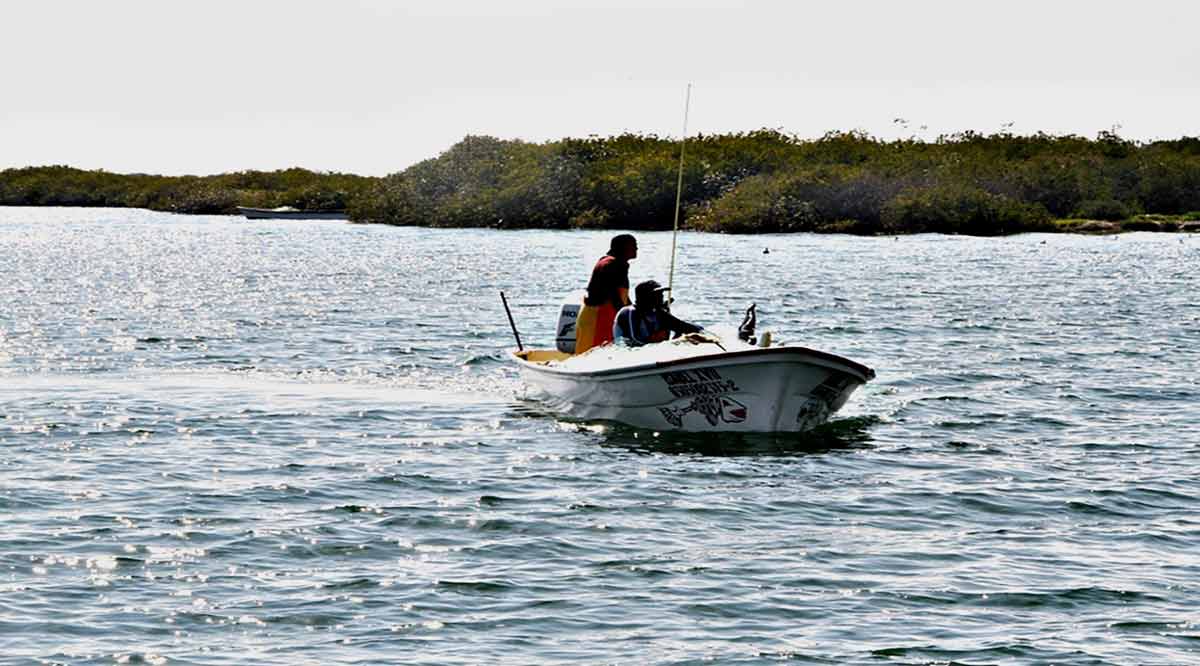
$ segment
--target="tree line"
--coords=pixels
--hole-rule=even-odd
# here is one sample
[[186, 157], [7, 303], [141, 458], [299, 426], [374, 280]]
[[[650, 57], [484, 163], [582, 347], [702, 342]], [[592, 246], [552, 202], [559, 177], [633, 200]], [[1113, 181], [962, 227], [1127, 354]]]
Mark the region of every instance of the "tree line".
[[365, 191], [374, 179], [350, 174], [322, 173], [296, 168], [270, 172], [248, 171], [208, 176], [165, 176], [142, 174], [117, 174], [99, 170], [82, 170], [66, 166], [25, 167], [0, 171], [0, 205], [127, 207], [145, 208], [160, 211], [197, 214], [235, 214], [238, 206], [272, 208], [282, 206], [325, 211], [345, 209], [350, 199]]
[[[683, 170], [682, 225], [695, 230], [737, 233], [814, 231], [867, 234], [932, 232], [997, 235], [1027, 231], [1084, 229], [1098, 221], [1116, 223], [1105, 228], [1175, 229], [1186, 219], [1200, 219], [1200, 137], [1137, 143], [1105, 131], [1093, 139], [1072, 135], [956, 134], [929, 141], [906, 139], [885, 141], [859, 132], [834, 132], [812, 141], [774, 130], [690, 137]], [[442, 227], [669, 229], [674, 219], [679, 142], [651, 135], [625, 134], [537, 143], [470, 135], [438, 156], [382, 178], [302, 170], [174, 177], [114, 174], [55, 166], [0, 171], [0, 204], [133, 206], [178, 212], [231, 213], [237, 205], [325, 210], [347, 208], [352, 221]]]

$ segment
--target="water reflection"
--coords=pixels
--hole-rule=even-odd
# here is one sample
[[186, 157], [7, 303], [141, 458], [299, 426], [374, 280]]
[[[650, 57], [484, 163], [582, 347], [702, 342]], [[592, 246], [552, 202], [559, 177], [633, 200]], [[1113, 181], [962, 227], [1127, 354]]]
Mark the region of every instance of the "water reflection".
[[511, 406], [507, 414], [513, 418], [552, 419], [564, 428], [596, 436], [601, 446], [621, 448], [640, 453], [662, 453], [678, 455], [731, 456], [765, 456], [814, 454], [842, 450], [869, 448], [871, 440], [870, 428], [882, 421], [879, 417], [869, 415], [834, 419], [814, 429], [800, 433], [718, 433], [655, 431], [612, 421], [577, 419], [554, 412], [533, 401], [522, 401]]

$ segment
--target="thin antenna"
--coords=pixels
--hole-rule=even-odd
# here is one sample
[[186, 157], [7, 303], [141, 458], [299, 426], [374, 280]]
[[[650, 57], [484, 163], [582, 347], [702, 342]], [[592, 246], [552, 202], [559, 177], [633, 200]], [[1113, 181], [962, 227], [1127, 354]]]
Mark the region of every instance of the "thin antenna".
[[668, 304], [673, 293], [673, 278], [675, 263], [677, 239], [679, 223], [682, 189], [684, 158], [684, 154], [687, 134], [688, 114], [690, 106], [690, 96], [691, 84], [689, 83], [686, 91], [683, 130], [680, 141], [680, 154], [677, 185], [677, 195], [675, 205], [673, 231], [668, 286]]

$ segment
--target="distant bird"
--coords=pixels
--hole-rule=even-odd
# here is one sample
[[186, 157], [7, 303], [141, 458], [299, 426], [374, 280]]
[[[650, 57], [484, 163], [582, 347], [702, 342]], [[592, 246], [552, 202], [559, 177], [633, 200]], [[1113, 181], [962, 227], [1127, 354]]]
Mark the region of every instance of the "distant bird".
[[769, 248], [764, 248], [763, 253], [764, 254], [769, 254], [770, 252]]

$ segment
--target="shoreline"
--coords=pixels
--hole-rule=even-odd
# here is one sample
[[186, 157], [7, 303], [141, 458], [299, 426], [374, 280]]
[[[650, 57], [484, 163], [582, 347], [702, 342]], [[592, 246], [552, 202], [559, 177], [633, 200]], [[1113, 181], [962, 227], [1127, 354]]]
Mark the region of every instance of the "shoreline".
[[[784, 235], [807, 233], [818, 235], [844, 235], [866, 237], [875, 237], [942, 233], [946, 235], [979, 236], [1012, 236], [1028, 233], [1038, 233], [1103, 236], [1138, 232], [1200, 234], [1200, 216], [1181, 215], [1173, 216], [1148, 214], [1118, 221], [1072, 218], [1050, 220], [1046, 228], [1015, 231], [1007, 234], [979, 234], [897, 230], [892, 232], [858, 233], [831, 225], [831, 228], [819, 228], [803, 231], [731, 232], [681, 227], [681, 231], [733, 236]], [[246, 219], [247, 223], [271, 220], [252, 220], [237, 212], [200, 213], [131, 206], [113, 206], [14, 204], [0, 203], [0, 210], [7, 208], [83, 209], [92, 210], [134, 210], [175, 215], [214, 216]], [[400, 225], [365, 220], [306, 220], [299, 219], [282, 221], [301, 223], [316, 221], [333, 221], [357, 224], [435, 229], [483, 229], [517, 231], [539, 230], [582, 231], [596, 231], [577, 227], [487, 226]], [[670, 231], [666, 229], [613, 228], [610, 231]]]
[[534, 143], [470, 135], [436, 156], [385, 177], [371, 177], [294, 168], [270, 172], [245, 171], [207, 176], [164, 176], [87, 171], [63, 165], [0, 170], [0, 205], [108, 206], [194, 214], [234, 214], [238, 207], [316, 211], [345, 210], [349, 220], [405, 226], [552, 229], [662, 230], [672, 228], [678, 204], [680, 228], [725, 233], [807, 232], [888, 235], [934, 232], [980, 236], [999, 236], [1032, 231], [1084, 233], [1191, 230], [1200, 219], [1200, 136], [1138, 143], [1104, 131], [1093, 139], [1072, 135], [955, 134], [932, 140], [880, 140], [860, 132], [831, 132], [818, 139], [803, 139], [774, 129], [688, 138], [688, 161], [679, 169], [680, 142], [652, 135], [628, 134]]

